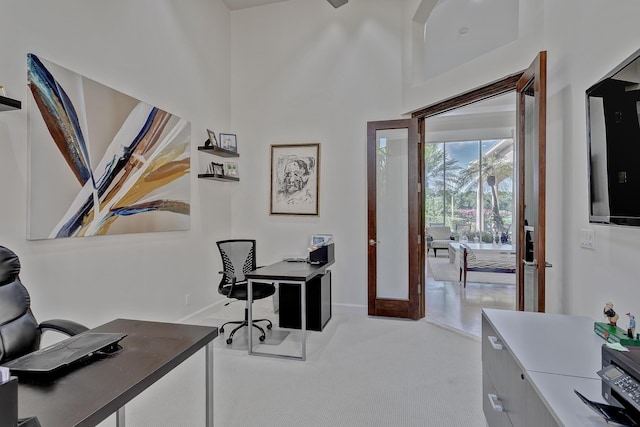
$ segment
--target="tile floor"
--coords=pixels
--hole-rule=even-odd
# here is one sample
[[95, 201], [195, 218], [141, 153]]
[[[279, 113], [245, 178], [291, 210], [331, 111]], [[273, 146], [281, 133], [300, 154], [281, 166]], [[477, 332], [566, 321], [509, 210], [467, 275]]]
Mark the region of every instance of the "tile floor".
[[[463, 288], [459, 282], [445, 282], [435, 281], [427, 267], [426, 302], [426, 321], [452, 328], [477, 337], [481, 337], [481, 308], [510, 309], [515, 309], [515, 286], [508, 285], [467, 282], [467, 287]], [[443, 252], [438, 258], [447, 255]]]

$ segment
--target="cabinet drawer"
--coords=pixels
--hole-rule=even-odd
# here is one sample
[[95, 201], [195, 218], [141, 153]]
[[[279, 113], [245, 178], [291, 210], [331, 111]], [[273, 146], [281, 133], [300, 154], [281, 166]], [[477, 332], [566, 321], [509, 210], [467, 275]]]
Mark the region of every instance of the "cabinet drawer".
[[[501, 394], [509, 391], [501, 388], [501, 387], [507, 377], [519, 376], [521, 371], [513, 356], [504, 344], [501, 338], [483, 315], [482, 322], [482, 365], [489, 375], [493, 383]], [[514, 382], [516, 378], [511, 378]]]
[[525, 404], [526, 394], [526, 380], [522, 370], [511, 353], [501, 341], [500, 337], [483, 316], [482, 364], [483, 369], [493, 385], [497, 395], [502, 403], [505, 412], [514, 426], [525, 425], [526, 419], [526, 408]]
[[502, 402], [487, 374], [486, 370], [483, 369], [483, 376], [482, 387], [483, 391], [482, 396], [483, 410], [487, 423], [489, 427], [513, 427], [508, 416], [503, 407], [501, 412], [493, 407]]
[[525, 424], [521, 425], [530, 425], [534, 420], [537, 427], [558, 427], [558, 424], [533, 387], [527, 380], [524, 380], [526, 397], [526, 407], [524, 417]]

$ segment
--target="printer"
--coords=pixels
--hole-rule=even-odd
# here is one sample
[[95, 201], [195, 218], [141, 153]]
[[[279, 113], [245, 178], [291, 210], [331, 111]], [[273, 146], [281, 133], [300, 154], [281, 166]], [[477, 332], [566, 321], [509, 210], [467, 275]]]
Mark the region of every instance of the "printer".
[[627, 416], [640, 425], [640, 347], [628, 346], [629, 352], [624, 352], [618, 351], [610, 348], [606, 345], [602, 345], [602, 370], [597, 373], [602, 378], [602, 396], [610, 405], [615, 406], [622, 407]]

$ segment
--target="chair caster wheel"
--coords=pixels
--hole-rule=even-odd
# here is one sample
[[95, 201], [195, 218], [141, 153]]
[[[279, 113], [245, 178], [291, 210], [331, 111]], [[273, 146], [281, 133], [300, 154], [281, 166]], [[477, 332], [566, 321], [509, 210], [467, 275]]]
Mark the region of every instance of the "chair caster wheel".
[[268, 324], [267, 327], [267, 329], [270, 329], [268, 330], [272, 329], [272, 324]]
[[219, 330], [220, 333], [223, 333], [224, 332], [224, 328], [222, 326]]
[[226, 341], [227, 344], [232, 344], [232, 340], [233, 342], [232, 338], [228, 338]]
[[264, 336], [260, 336], [259, 339], [262, 343], [263, 340], [264, 342], [266, 337]]

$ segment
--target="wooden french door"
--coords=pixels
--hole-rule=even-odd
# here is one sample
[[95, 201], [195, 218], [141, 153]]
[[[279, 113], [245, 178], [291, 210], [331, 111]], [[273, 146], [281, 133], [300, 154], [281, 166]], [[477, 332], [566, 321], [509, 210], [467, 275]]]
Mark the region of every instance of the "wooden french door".
[[542, 51], [537, 56], [529, 68], [523, 73], [516, 86], [517, 96], [517, 117], [518, 139], [517, 143], [518, 161], [518, 209], [517, 268], [517, 310], [545, 312], [545, 269], [551, 266], [546, 260], [545, 250], [546, 186], [546, 52]]
[[368, 305], [368, 315], [415, 319], [424, 317], [424, 304], [422, 264], [423, 254], [423, 234], [420, 227], [421, 220], [422, 195], [420, 191], [420, 164], [422, 156], [418, 139], [418, 119], [412, 119], [369, 122], [367, 143], [368, 193]]

